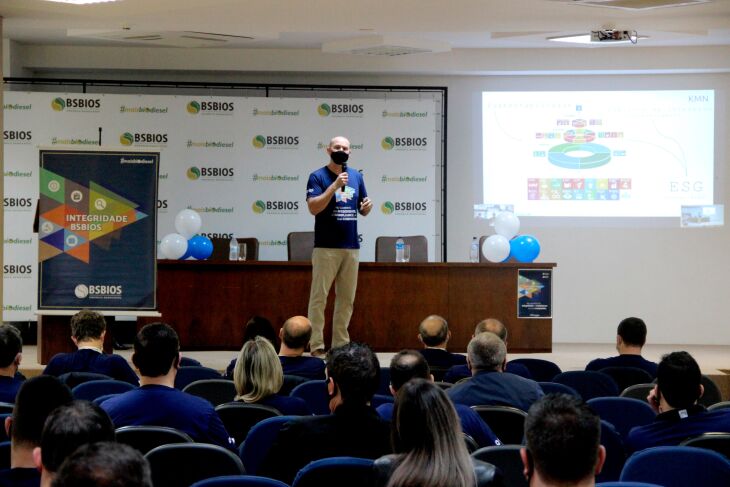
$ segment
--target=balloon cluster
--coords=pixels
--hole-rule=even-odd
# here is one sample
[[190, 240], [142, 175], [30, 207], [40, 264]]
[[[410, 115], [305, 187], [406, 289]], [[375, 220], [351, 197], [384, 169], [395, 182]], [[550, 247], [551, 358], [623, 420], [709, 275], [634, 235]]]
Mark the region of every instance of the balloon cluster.
[[520, 262], [531, 262], [535, 260], [539, 254], [540, 250], [540, 245], [538, 241], [534, 236], [528, 235], [517, 235], [520, 227], [519, 219], [511, 212], [506, 211], [498, 213], [495, 219], [494, 226], [497, 234], [489, 237], [485, 240], [482, 246], [482, 251], [486, 259], [492, 262], [505, 262], [509, 260], [514, 259]]
[[201, 216], [195, 211], [190, 209], [186, 209], [179, 212], [175, 219], [175, 228], [178, 233], [172, 233], [165, 236], [161, 241], [158, 251], [158, 258], [175, 259], [185, 260], [191, 257], [195, 259], [202, 260], [207, 259], [213, 253], [213, 245], [210, 239], [206, 236], [197, 234], [202, 225]]

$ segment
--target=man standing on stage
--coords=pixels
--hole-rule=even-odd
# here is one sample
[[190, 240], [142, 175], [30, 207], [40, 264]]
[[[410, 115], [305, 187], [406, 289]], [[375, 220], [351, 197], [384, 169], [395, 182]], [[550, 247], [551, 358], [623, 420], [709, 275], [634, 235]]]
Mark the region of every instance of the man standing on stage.
[[357, 171], [347, 167], [350, 150], [350, 141], [339, 135], [331, 140], [326, 150], [331, 160], [327, 165], [310, 174], [307, 186], [307, 202], [309, 210], [315, 217], [315, 237], [312, 258], [313, 273], [308, 312], [308, 317], [312, 324], [312, 336], [310, 342], [310, 349], [313, 356], [322, 356], [325, 352], [323, 334], [325, 309], [329, 290], [334, 279], [336, 297], [334, 306], [332, 348], [341, 346], [349, 342], [348, 328], [356, 290], [360, 247], [357, 229], [357, 211], [365, 217], [371, 210], [373, 205], [367, 194], [362, 175]]

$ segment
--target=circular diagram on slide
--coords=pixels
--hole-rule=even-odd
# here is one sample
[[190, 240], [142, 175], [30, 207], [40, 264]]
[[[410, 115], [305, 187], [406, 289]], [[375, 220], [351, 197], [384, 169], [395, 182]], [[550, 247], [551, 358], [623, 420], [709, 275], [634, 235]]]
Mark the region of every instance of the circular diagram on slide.
[[611, 159], [611, 150], [603, 145], [592, 143], [565, 143], [552, 147], [548, 152], [548, 158], [549, 162], [559, 167], [569, 169], [588, 169], [602, 166], [608, 163]]

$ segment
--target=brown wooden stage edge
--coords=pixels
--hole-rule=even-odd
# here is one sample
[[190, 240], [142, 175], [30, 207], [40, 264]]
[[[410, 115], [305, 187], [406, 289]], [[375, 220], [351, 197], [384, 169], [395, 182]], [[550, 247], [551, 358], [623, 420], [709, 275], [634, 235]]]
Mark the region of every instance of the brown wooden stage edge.
[[[393, 352], [405, 348], [422, 348], [417, 339], [417, 326], [428, 314], [440, 314], [448, 320], [452, 336], [449, 347], [452, 352], [464, 352], [477, 322], [488, 317], [498, 318], [509, 328], [509, 352], [550, 352], [552, 348], [552, 319], [517, 319], [517, 271], [522, 268], [553, 269], [554, 263], [516, 263], [494, 264], [452, 263], [385, 263], [361, 262], [354, 311], [349, 329], [351, 340], [366, 342], [377, 352]], [[239, 350], [242, 344], [244, 324], [252, 315], [267, 317], [277, 330], [286, 319], [295, 315], [306, 315], [311, 278], [311, 263], [251, 261], [238, 262], [174, 261], [158, 261], [158, 305], [162, 320], [177, 329], [184, 350]], [[325, 344], [331, 344], [332, 291], [326, 313]], [[139, 317], [138, 326], [160, 319]]]

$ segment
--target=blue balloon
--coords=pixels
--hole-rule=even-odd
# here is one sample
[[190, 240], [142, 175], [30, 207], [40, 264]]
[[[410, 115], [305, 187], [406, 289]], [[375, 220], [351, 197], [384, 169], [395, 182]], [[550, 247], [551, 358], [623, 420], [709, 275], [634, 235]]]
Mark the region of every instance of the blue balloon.
[[213, 251], [213, 246], [211, 241], [208, 237], [201, 235], [196, 235], [188, 241], [188, 248], [191, 256], [199, 260], [203, 260], [209, 258]]
[[540, 252], [540, 245], [538, 241], [534, 236], [528, 235], [519, 235], [510, 241], [510, 257], [514, 258], [518, 261], [527, 263], [532, 262], [536, 259]]

